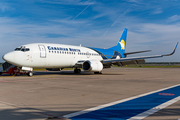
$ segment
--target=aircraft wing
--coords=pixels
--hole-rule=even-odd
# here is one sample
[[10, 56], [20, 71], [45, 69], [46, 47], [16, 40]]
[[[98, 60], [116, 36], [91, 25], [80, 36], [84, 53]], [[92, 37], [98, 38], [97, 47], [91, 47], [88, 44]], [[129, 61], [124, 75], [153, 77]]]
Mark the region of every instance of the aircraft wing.
[[150, 52], [152, 50], [146, 50], [144, 51], [140, 51], [134, 52], [124, 53], [124, 55], [136, 54], [139, 53]]
[[158, 55], [146, 56], [136, 57], [132, 57], [117, 59], [110, 59], [102, 60], [102, 63], [105, 64], [118, 64], [116, 65], [120, 64], [118, 65], [125, 64], [126, 62], [130, 62], [131, 61], [135, 63], [139, 63], [139, 61], [144, 61], [144, 59], [154, 58], [158, 58], [166, 56], [169, 56], [174, 54], [176, 49], [178, 45], [178, 43], [177, 43], [172, 53], [163, 55]]

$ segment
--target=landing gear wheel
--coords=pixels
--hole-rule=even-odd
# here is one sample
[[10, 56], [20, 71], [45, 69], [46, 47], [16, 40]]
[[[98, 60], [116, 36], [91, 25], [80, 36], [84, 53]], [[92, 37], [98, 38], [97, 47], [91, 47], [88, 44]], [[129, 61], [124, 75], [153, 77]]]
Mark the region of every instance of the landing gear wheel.
[[102, 74], [102, 72], [94, 72], [94, 74]]
[[81, 69], [74, 69], [74, 73], [81, 73]]
[[33, 75], [33, 72], [31, 71], [26, 74], [30, 77], [34, 76]]

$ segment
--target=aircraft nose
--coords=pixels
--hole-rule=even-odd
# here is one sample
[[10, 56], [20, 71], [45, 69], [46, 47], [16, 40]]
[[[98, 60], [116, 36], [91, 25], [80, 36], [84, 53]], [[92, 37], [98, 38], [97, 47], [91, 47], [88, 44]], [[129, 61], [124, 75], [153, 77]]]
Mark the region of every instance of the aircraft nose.
[[8, 53], [3, 56], [3, 60], [4, 60], [9, 63], [13, 63], [15, 59], [15, 57], [14, 52], [9, 52], [11, 53]]

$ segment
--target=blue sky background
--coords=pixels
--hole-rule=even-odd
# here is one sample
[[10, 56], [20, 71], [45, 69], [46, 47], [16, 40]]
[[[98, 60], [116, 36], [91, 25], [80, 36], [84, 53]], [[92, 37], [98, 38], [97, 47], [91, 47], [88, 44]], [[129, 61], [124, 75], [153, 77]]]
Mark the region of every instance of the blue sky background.
[[[58, 43], [63, 44], [78, 45], [94, 47], [108, 48], [114, 46], [119, 39], [124, 28], [128, 29], [126, 52], [129, 52], [143, 50], [152, 50], [152, 52], [144, 54], [136, 54], [139, 56], [157, 54], [163, 54], [170, 53], [173, 49], [178, 41], [180, 41], [180, 1], [176, 0], [0, 0], [0, 56], [3, 56], [4, 54], [13, 50], [17, 47], [23, 44], [34, 43]], [[159, 61], [166, 62], [180, 62], [180, 46], [179, 46], [174, 56], [148, 60], [146, 61], [155, 62]], [[1, 58], [0, 62], [4, 62]]]

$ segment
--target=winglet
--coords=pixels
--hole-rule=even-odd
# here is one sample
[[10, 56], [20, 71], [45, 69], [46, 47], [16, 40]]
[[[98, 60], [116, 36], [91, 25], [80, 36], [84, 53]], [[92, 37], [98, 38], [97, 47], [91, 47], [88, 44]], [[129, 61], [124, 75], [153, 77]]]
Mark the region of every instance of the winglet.
[[178, 41], [172, 53], [164, 55], [162, 56], [169, 56], [174, 54], [179, 43]]

